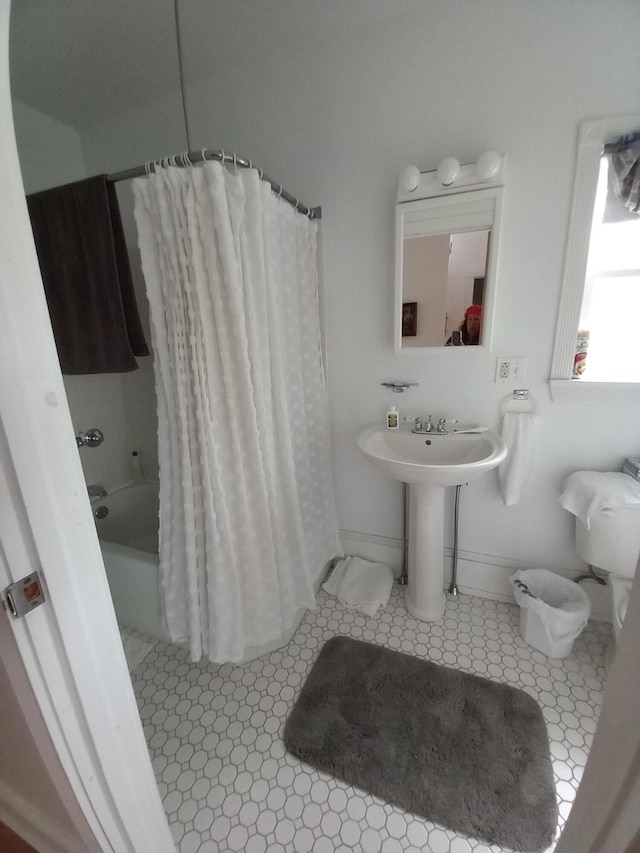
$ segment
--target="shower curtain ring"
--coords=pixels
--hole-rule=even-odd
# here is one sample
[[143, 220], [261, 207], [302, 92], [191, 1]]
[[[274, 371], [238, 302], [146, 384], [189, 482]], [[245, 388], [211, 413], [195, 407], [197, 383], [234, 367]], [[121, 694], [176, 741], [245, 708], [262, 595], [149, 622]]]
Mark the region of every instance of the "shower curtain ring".
[[201, 152], [202, 161], [205, 162], [207, 161], [206, 153], [206, 149], [203, 148]]

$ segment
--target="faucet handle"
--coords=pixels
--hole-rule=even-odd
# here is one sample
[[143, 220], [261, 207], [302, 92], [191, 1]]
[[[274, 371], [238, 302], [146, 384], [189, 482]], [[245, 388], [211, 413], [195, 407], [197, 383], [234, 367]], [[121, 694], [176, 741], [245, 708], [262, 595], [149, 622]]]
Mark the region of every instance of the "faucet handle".
[[437, 430], [440, 433], [446, 433], [446, 419], [441, 417], [438, 421]]

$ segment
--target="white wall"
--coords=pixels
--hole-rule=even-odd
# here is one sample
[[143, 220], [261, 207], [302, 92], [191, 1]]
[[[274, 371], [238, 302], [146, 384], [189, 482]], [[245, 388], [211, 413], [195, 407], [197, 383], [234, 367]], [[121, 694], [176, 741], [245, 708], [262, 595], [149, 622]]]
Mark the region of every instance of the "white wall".
[[[128, 112], [82, 131], [82, 142], [88, 174], [115, 173], [186, 149], [181, 102], [177, 91], [161, 99], [150, 101], [143, 107], [137, 106]], [[146, 479], [156, 479], [158, 475], [157, 444], [157, 417], [152, 358], [138, 358], [139, 370], [118, 376], [120, 391], [117, 398], [107, 395], [122, 411], [111, 436], [117, 461], [114, 467], [112, 456], [100, 459], [90, 451], [97, 468], [92, 481], [104, 484], [109, 488], [119, 477], [119, 484], [130, 478], [129, 464], [132, 451], [138, 450]], [[118, 184], [118, 196], [141, 318], [147, 342], [151, 350], [148, 309], [137, 243], [137, 234], [133, 213], [133, 197], [129, 180]], [[112, 377], [85, 378], [97, 389]]]
[[[631, 0], [444, 0], [338, 4], [294, 4], [281, 0], [249, 0], [240, 7], [220, 0], [183, 4], [181, 16], [192, 148], [222, 147], [250, 157], [306, 203], [323, 205], [325, 315], [336, 495], [341, 529], [396, 545], [402, 530], [400, 489], [372, 468], [356, 449], [356, 435], [367, 423], [381, 421], [390, 403], [400, 403], [401, 414], [446, 415], [499, 427], [499, 403], [510, 388], [493, 383], [496, 355], [527, 356], [526, 385], [539, 403], [541, 441], [535, 480], [527, 486], [518, 506], [503, 507], [494, 473], [470, 485], [463, 493], [460, 543], [470, 575], [480, 564], [497, 569], [503, 586], [511, 568], [532, 565], [573, 572], [583, 568], [574, 552], [572, 518], [556, 504], [563, 480], [573, 469], [619, 469], [624, 456], [639, 453], [638, 404], [551, 402], [547, 383], [557, 312], [572, 185], [577, 125], [585, 119], [636, 112], [640, 73], [635, 54], [640, 35], [640, 7]], [[510, 156], [506, 187], [493, 354], [462, 352], [394, 355], [392, 337], [393, 297], [394, 205], [397, 175], [408, 162], [432, 170], [446, 154], [468, 162], [490, 147]], [[126, 167], [185, 147], [182, 123], [170, 97], [81, 132], [88, 172]], [[393, 399], [379, 382], [392, 379], [417, 380], [421, 386]]]
[[450, 243], [449, 234], [406, 239], [403, 243], [403, 280], [402, 284], [403, 302], [417, 302], [417, 327], [415, 336], [403, 336], [402, 347], [444, 346], [445, 340], [445, 323], [448, 292], [448, 276], [450, 256]]
[[[400, 490], [370, 466], [356, 449], [356, 435], [367, 423], [381, 421], [390, 402], [400, 403], [401, 413], [456, 416], [497, 427], [499, 403], [508, 389], [493, 382], [496, 354], [528, 357], [527, 385], [540, 404], [541, 445], [536, 475], [516, 507], [503, 507], [494, 474], [471, 484], [463, 494], [460, 548], [475, 555], [490, 555], [512, 567], [523, 563], [575, 571], [582, 567], [574, 552], [572, 518], [556, 505], [563, 479], [576, 468], [619, 469], [623, 457], [639, 450], [637, 404], [597, 405], [551, 402], [547, 386], [564, 256], [578, 123], [584, 119], [637, 111], [640, 74], [635, 51], [640, 34], [640, 7], [629, 0], [483, 0], [433, 0], [428, 4], [377, 2], [368, 19], [368, 4], [360, 4], [356, 23], [340, 25], [341, 5], [332, 4], [334, 31], [321, 32], [300, 51], [289, 35], [292, 4], [273, 3], [283, 35], [281, 44], [275, 35], [262, 49], [243, 52], [239, 33], [236, 64], [205, 75], [226, 32], [220, 2], [185, 14], [186, 74], [193, 66], [202, 77], [187, 89], [194, 147], [223, 145], [248, 154], [307, 203], [323, 205], [327, 334], [335, 480], [340, 526], [345, 530], [396, 538], [402, 534]], [[397, 175], [408, 162], [432, 170], [446, 154], [469, 162], [490, 147], [510, 156], [505, 197], [494, 356], [454, 352], [395, 356], [392, 349], [394, 208]], [[398, 398], [380, 387], [381, 380], [417, 379], [421, 386]], [[207, 48], [197, 33], [207, 33]], [[384, 7], [388, 17], [374, 17]]]
[[[75, 432], [97, 427], [103, 431], [106, 441], [98, 448], [81, 448], [80, 455], [87, 484], [102, 484], [109, 490], [131, 479], [130, 459], [132, 451], [148, 441], [147, 434], [150, 420], [151, 436], [155, 435], [154, 419], [155, 415], [151, 358], [140, 358], [140, 369], [129, 374], [107, 374], [96, 376], [65, 376], [64, 380]], [[72, 127], [27, 105], [13, 101], [14, 119], [23, 180], [27, 194], [74, 181], [105, 171], [107, 166], [92, 163], [88, 167], [79, 132]], [[146, 476], [157, 477], [157, 454], [152, 438], [151, 447], [140, 451]], [[142, 308], [146, 337], [150, 341], [145, 312], [145, 299], [139, 260], [133, 267], [139, 304]], [[123, 192], [125, 212], [130, 194], [125, 188]], [[135, 254], [135, 234], [130, 243]], [[130, 236], [132, 232], [132, 223], [128, 221]]]
[[19, 153], [25, 191], [31, 193], [78, 180], [86, 177], [84, 158], [79, 132], [72, 127], [27, 105], [13, 100], [13, 111], [16, 140]]

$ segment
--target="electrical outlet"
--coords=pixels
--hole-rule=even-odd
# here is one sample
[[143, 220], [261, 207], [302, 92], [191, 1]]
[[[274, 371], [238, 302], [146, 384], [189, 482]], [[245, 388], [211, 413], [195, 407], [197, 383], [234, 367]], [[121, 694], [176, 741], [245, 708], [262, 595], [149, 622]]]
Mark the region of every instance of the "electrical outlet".
[[498, 357], [496, 363], [495, 383], [507, 383], [516, 384], [521, 383], [524, 379], [526, 361], [526, 357]]

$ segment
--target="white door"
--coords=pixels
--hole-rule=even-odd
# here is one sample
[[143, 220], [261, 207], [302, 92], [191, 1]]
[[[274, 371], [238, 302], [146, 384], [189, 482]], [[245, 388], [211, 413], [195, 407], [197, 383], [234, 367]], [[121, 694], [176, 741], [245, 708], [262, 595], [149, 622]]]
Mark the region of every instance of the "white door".
[[101, 850], [164, 853], [175, 849], [158, 793], [124, 657], [86, 491], [47, 310], [26, 207], [13, 129], [8, 60], [9, 0], [0, 0], [0, 538], [3, 558], [0, 562], [0, 589], [37, 569], [45, 580], [47, 603], [11, 624], [26, 671], [59, 758], [79, 804]]

